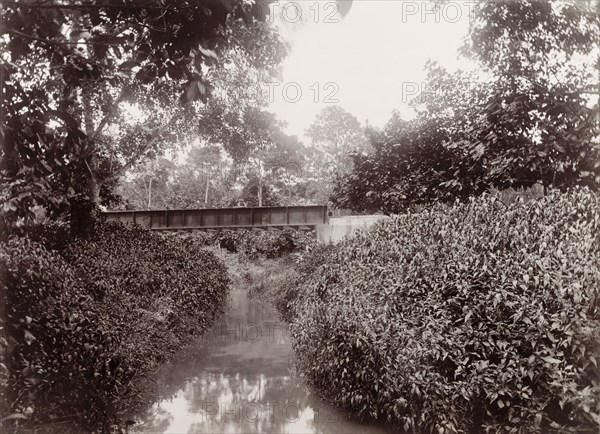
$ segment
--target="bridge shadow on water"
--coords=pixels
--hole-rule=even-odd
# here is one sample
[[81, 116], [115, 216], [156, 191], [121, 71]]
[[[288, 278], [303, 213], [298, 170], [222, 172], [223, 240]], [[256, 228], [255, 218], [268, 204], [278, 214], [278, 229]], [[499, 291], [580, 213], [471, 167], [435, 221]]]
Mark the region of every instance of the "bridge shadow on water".
[[277, 320], [276, 311], [266, 303], [249, 298], [245, 289], [235, 287], [223, 316], [206, 335], [176, 356], [173, 362], [162, 368], [157, 377], [158, 398], [145, 413], [136, 415], [136, 424], [128, 429], [129, 433], [354, 433], [385, 433], [382, 428], [364, 425], [349, 419], [345, 414], [320, 401], [293, 376], [292, 348], [287, 335], [285, 324]]

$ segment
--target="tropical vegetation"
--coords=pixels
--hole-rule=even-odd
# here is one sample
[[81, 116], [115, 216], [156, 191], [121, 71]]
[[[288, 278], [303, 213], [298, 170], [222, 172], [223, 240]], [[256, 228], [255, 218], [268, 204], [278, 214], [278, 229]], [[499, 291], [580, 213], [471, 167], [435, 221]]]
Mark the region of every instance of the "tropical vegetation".
[[274, 300], [290, 322], [297, 365], [305, 380], [328, 400], [364, 418], [379, 420], [414, 433], [448, 433], [515, 432], [530, 433], [597, 432], [600, 427], [600, 228], [600, 196], [581, 187], [565, 194], [555, 191], [543, 198], [525, 201], [521, 199], [507, 205], [489, 195], [460, 204], [434, 206], [418, 213], [397, 216], [358, 236], [334, 246], [317, 249], [304, 260]]

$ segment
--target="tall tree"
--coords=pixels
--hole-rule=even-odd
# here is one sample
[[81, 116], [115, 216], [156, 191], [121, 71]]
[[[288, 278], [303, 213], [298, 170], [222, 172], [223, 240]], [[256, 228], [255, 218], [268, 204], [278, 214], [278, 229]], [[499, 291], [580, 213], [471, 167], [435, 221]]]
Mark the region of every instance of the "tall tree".
[[292, 192], [293, 186], [299, 182], [305, 163], [304, 146], [300, 141], [297, 136], [290, 136], [286, 134], [281, 134], [265, 159], [266, 166], [271, 173], [275, 183], [278, 181], [285, 187], [287, 197], [285, 201], [288, 205], [292, 204]]
[[463, 51], [480, 63], [478, 74], [460, 72], [449, 73], [434, 63], [428, 65], [427, 92], [412, 102], [418, 113], [416, 118], [390, 137], [378, 138], [375, 154], [365, 157], [355, 156], [355, 171], [338, 182], [333, 199], [338, 205], [363, 210], [381, 209], [388, 212], [400, 212], [413, 205], [439, 200], [449, 201], [481, 193], [491, 188], [528, 187], [538, 184], [548, 187], [564, 188], [581, 183], [596, 188], [600, 185], [600, 130], [592, 96], [597, 87], [600, 45], [600, 10], [590, 2], [552, 2], [548, 0], [513, 0], [476, 3], [471, 28]]
[[288, 48], [274, 28], [261, 22], [255, 22], [249, 26], [238, 23], [231, 25], [227, 32], [228, 36], [236, 41], [236, 49], [228, 50], [222, 57], [223, 68], [213, 68], [208, 74], [214, 89], [211, 100], [199, 110], [199, 131], [201, 138], [209, 143], [223, 146], [238, 165], [243, 165], [253, 151], [261, 150], [269, 140], [270, 131], [275, 123], [273, 116], [267, 112], [268, 98], [263, 84], [277, 78], [280, 64], [287, 54]]
[[224, 167], [224, 163], [221, 148], [215, 145], [209, 145], [202, 147], [196, 147], [191, 150], [188, 155], [188, 165], [192, 168], [193, 174], [205, 179], [204, 185], [205, 185], [203, 200], [203, 207], [206, 208], [209, 206], [209, 197], [211, 182], [217, 181], [216, 178], [220, 177], [220, 182], [223, 183]]
[[165, 208], [165, 196], [167, 196], [170, 185], [170, 177], [173, 173], [175, 167], [174, 163], [167, 159], [163, 158], [157, 158], [138, 165], [131, 171], [129, 178], [120, 189], [119, 193], [124, 195], [128, 204], [133, 206], [134, 209], [156, 209]]
[[326, 153], [332, 174], [347, 174], [351, 169], [353, 163], [348, 154], [351, 152], [368, 150], [368, 142], [363, 129], [357, 118], [339, 106], [327, 106], [319, 113], [311, 126], [307, 129], [306, 134], [311, 140], [313, 146], [320, 148]]
[[251, 143], [250, 151], [244, 164], [246, 175], [250, 182], [256, 184], [257, 200], [258, 206], [263, 206], [263, 188], [270, 169], [268, 162], [272, 152], [276, 148], [278, 143], [284, 135], [282, 129], [284, 125], [278, 120], [274, 114], [265, 111], [251, 110], [252, 116], [247, 118], [244, 131]]
[[374, 152], [366, 155], [359, 153], [351, 154], [355, 165], [352, 172], [336, 179], [332, 200], [335, 206], [363, 212], [383, 211], [387, 213], [398, 213], [418, 204], [426, 203], [436, 200], [453, 200], [457, 197], [464, 197], [474, 193], [473, 186], [463, 188], [457, 192], [444, 184], [458, 177], [459, 165], [468, 163], [455, 152], [442, 145], [448, 139], [446, 117], [426, 113], [409, 122], [404, 122], [396, 112], [382, 130], [371, 136]]
[[[197, 100], [206, 101], [210, 92], [205, 69], [216, 62], [229, 42], [223, 28], [235, 18], [244, 19], [248, 22], [264, 18], [265, 7], [236, 0], [214, 0], [203, 2], [188, 0], [90, 0], [64, 3], [40, 0], [24, 2], [3, 2], [0, 45], [5, 55], [0, 66], [2, 93], [2, 153], [1, 157], [3, 217], [26, 216], [33, 203], [57, 207], [69, 202], [73, 231], [86, 234], [93, 226], [92, 210], [107, 179], [107, 167], [115, 163], [119, 145], [137, 141], [145, 149], [161, 141], [161, 132], [172, 129], [181, 116]], [[118, 114], [122, 101], [136, 102], [140, 95], [152, 94], [158, 88], [169, 98], [160, 102], [174, 108], [165, 121], [151, 129], [150, 123], [128, 132]], [[127, 139], [117, 143], [109, 132], [111, 125], [118, 125]], [[172, 104], [179, 99], [183, 104]]]
[[[213, 145], [203, 146], [199, 145], [191, 148], [184, 163], [180, 163], [162, 158], [153, 159], [130, 170], [126, 176], [121, 179], [117, 191], [122, 199], [121, 208], [140, 209], [149, 208], [156, 209], [180, 209], [218, 207], [227, 206], [236, 195], [232, 188], [233, 184], [230, 174], [231, 170], [231, 162], [222, 148]], [[151, 200], [150, 204], [148, 198], [151, 192]]]
[[466, 135], [467, 149], [484, 164], [492, 168], [488, 174], [490, 183], [500, 186], [529, 186], [534, 183], [563, 188], [575, 184], [585, 184], [593, 186], [600, 184], [600, 172], [594, 165], [600, 155], [598, 147], [599, 120], [596, 116], [600, 106], [592, 107], [590, 95], [600, 95], [600, 1], [575, 1], [553, 2], [546, 0], [519, 0], [512, 1], [480, 2], [475, 7], [473, 24], [466, 42], [463, 52], [479, 62], [492, 78], [485, 103], [477, 107], [483, 115], [479, 122], [466, 126], [462, 123], [456, 125]]

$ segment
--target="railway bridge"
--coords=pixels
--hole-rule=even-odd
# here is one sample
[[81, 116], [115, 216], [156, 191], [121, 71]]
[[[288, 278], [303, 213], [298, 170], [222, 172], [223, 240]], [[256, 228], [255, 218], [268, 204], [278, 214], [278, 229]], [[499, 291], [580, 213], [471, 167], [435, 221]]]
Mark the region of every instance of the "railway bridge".
[[159, 231], [228, 230], [275, 229], [289, 229], [306, 230], [328, 222], [329, 214], [327, 206], [320, 205], [312, 206], [215, 208], [164, 210], [125, 211], [109, 211], [103, 213], [108, 220], [114, 220], [139, 224], [150, 229]]

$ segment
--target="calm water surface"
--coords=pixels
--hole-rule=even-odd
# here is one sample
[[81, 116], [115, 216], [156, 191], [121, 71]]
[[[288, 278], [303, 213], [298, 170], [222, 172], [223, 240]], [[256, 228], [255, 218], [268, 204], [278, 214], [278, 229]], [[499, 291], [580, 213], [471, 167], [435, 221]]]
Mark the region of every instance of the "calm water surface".
[[278, 321], [276, 311], [266, 303], [249, 298], [245, 290], [238, 288], [233, 291], [224, 315], [205, 336], [175, 358], [174, 362], [164, 368], [157, 377], [159, 398], [146, 413], [138, 415], [136, 424], [130, 429], [129, 433], [385, 433], [383, 429], [351, 421], [345, 415], [320, 401], [292, 376], [292, 348], [283, 323]]

